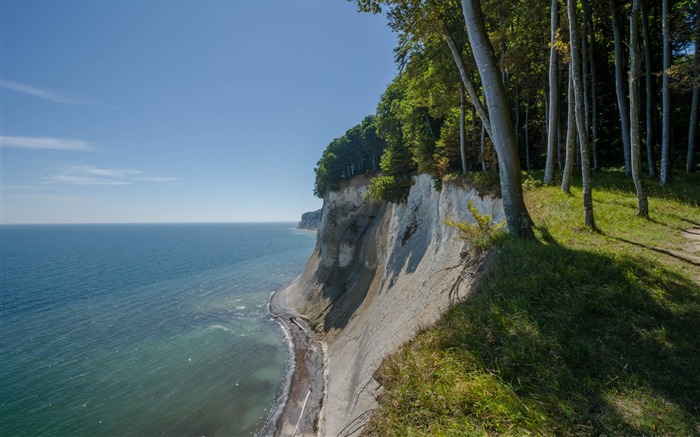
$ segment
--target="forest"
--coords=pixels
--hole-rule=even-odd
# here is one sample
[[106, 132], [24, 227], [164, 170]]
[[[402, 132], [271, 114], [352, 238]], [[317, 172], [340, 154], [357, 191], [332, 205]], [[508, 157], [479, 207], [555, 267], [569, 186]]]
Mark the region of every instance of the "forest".
[[674, 174], [691, 173], [697, 170], [698, 105], [700, 89], [700, 63], [696, 54], [700, 36], [698, 25], [700, 2], [689, 0], [607, 0], [462, 0], [356, 0], [359, 12], [384, 13], [397, 37], [394, 57], [400, 71], [378, 101], [377, 111], [330, 144], [316, 166], [315, 194], [322, 198], [326, 190], [336, 190], [340, 181], [360, 173], [378, 171], [368, 189], [373, 197], [396, 202], [405, 199], [412, 175], [418, 172], [433, 174], [437, 184], [448, 177], [497, 172], [510, 234], [530, 236], [532, 223], [522, 199], [521, 170], [543, 170], [542, 183], [570, 191], [572, 177], [581, 179], [585, 227], [596, 230], [590, 182], [602, 168], [619, 168], [634, 181], [638, 202], [637, 215], [649, 216], [643, 180], [657, 179], [661, 185], [673, 184]]

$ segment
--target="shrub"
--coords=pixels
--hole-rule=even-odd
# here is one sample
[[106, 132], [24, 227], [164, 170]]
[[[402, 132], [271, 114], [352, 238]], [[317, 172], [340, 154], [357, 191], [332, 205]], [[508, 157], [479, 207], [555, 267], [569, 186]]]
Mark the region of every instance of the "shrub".
[[482, 214], [474, 204], [472, 200], [468, 200], [467, 207], [475, 219], [475, 223], [471, 224], [465, 221], [458, 222], [451, 218], [446, 218], [444, 222], [446, 225], [458, 230], [460, 239], [467, 241], [472, 249], [480, 252], [485, 250], [492, 246], [495, 241], [501, 236], [505, 234], [504, 222], [498, 223], [494, 222], [491, 214]]

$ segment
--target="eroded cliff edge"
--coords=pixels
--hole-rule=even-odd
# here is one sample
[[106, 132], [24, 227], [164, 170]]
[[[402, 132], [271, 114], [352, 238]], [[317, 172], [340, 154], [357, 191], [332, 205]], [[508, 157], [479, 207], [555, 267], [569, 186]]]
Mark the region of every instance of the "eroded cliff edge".
[[473, 287], [484, 264], [483, 260], [461, 256], [466, 247], [465, 243], [457, 239], [457, 232], [444, 224], [445, 218], [474, 221], [466, 206], [469, 199], [483, 213], [491, 214], [496, 221], [504, 220], [501, 200], [491, 196], [481, 196], [474, 190], [456, 183], [446, 183], [440, 192], [434, 189], [432, 179], [426, 175], [416, 176], [406, 203], [399, 205], [365, 201], [367, 178], [360, 177], [351, 180], [341, 190], [326, 195], [315, 249], [302, 276], [287, 291], [288, 304], [310, 321], [326, 345], [326, 394], [318, 425], [318, 436], [351, 435], [363, 426], [376, 404], [375, 398], [382, 389], [372, 376], [385, 357], [414, 336], [419, 328], [432, 324], [452, 302], [463, 299]]

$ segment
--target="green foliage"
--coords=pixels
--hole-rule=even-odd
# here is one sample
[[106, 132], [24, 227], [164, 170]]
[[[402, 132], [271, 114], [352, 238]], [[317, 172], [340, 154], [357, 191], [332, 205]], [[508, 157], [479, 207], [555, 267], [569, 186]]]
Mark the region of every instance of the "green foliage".
[[366, 197], [369, 199], [378, 200], [384, 200], [396, 203], [402, 202], [406, 200], [411, 185], [411, 181], [409, 177], [404, 177], [400, 178], [395, 176], [379, 175], [378, 177], [372, 178], [368, 186]]
[[510, 436], [533, 435], [697, 435], [700, 429], [700, 363], [696, 354], [700, 347], [700, 287], [696, 263], [680, 250], [687, 242], [682, 231], [697, 225], [700, 175], [678, 176], [672, 188], [653, 182], [649, 185], [651, 214], [658, 222], [634, 218], [636, 199], [631, 181], [621, 171], [598, 173], [594, 194], [601, 233], [588, 233], [572, 226], [580, 217], [580, 187], [572, 187], [574, 197], [559, 192], [557, 187], [532, 188], [524, 197], [536, 223], [544, 224], [536, 230], [537, 241], [506, 239], [492, 258], [489, 270], [470, 299], [453, 307], [435, 326], [425, 330], [385, 361], [377, 374], [384, 389], [378, 408], [365, 431], [365, 435], [505, 435]]
[[333, 191], [339, 189], [341, 181], [357, 175], [378, 170], [379, 159], [386, 145], [385, 141], [377, 135], [376, 116], [368, 116], [359, 124], [350, 129], [341, 137], [333, 140], [325, 150], [314, 171], [316, 176], [314, 190], [315, 195], [322, 198], [328, 190]]
[[467, 204], [467, 208], [473, 216], [475, 221], [474, 223], [469, 223], [465, 221], [456, 221], [450, 217], [445, 219], [445, 224], [459, 231], [459, 238], [468, 242], [471, 249], [476, 251], [481, 252], [491, 247], [497, 239], [505, 234], [505, 228], [504, 223], [495, 223], [491, 214], [482, 214], [474, 205], [473, 201], [469, 200]]
[[532, 173], [522, 172], [523, 176], [522, 181], [523, 188], [530, 190], [542, 187], [543, 185], [542, 178], [535, 178]]

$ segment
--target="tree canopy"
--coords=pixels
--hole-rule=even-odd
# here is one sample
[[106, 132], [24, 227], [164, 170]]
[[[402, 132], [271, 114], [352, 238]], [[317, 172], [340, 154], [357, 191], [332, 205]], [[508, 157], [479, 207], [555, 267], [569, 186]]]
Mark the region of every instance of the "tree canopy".
[[[697, 96], [700, 74], [697, 60], [698, 22], [697, 1], [685, 0], [669, 3], [663, 16], [667, 0], [640, 0], [640, 13], [633, 16], [643, 33], [638, 42], [642, 67], [633, 71], [647, 85], [638, 87], [638, 98], [630, 100], [629, 82], [631, 0], [578, 0], [572, 4], [576, 25], [576, 59], [572, 60], [569, 16], [565, 2], [546, 0], [484, 0], [473, 3], [478, 7], [505, 94], [505, 102], [515, 140], [515, 158], [522, 169], [543, 169], [549, 157], [548, 183], [558, 183], [568, 154], [575, 177], [590, 165], [593, 179], [600, 167], [625, 167], [630, 175], [629, 122], [621, 123], [628, 116], [630, 103], [638, 106], [639, 119], [641, 170], [656, 178], [656, 167], [661, 164], [664, 176], [674, 167], [691, 172], [696, 171]], [[340, 181], [357, 174], [381, 170], [370, 187], [372, 196], [391, 201], [402, 201], [410, 187], [411, 175], [417, 172], [432, 174], [438, 181], [450, 175], [463, 173], [463, 169], [493, 172], [501, 166], [493, 134], [483, 79], [475, 62], [474, 43], [470, 38], [461, 0], [351, 0], [361, 12], [385, 13], [390, 27], [397, 35], [395, 58], [400, 71], [378, 101], [377, 112], [330, 144], [317, 164], [315, 193], [320, 196], [339, 187]], [[567, 90], [571, 61], [582, 78], [576, 92], [580, 94], [580, 118], [568, 116], [568, 102], [576, 94]], [[591, 149], [585, 153], [563, 153], [568, 130], [578, 138], [587, 138]], [[664, 68], [663, 17], [668, 36], [670, 67]], [[460, 156], [460, 129], [464, 125], [465, 154]], [[462, 100], [467, 102], [466, 110], [459, 111]]]

